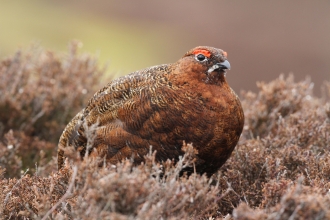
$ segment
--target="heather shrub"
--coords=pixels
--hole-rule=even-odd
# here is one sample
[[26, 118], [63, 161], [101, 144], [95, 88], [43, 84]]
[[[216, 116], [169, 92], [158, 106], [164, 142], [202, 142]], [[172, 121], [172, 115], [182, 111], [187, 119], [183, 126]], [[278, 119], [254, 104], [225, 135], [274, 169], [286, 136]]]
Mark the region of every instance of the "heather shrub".
[[130, 159], [109, 167], [99, 167], [100, 161], [94, 158], [76, 159], [76, 153], [72, 151], [72, 159], [66, 161], [64, 169], [56, 172], [56, 145], [61, 132], [66, 124], [84, 105], [95, 89], [102, 87], [99, 83], [103, 71], [98, 68], [95, 59], [77, 53], [77, 42], [69, 46], [69, 53], [62, 56], [36, 48], [18, 53], [2, 61], [0, 67], [0, 77], [6, 81], [0, 83], [0, 217], [4, 219], [155, 219], [324, 219], [330, 219], [330, 201], [329, 197], [330, 179], [330, 82], [325, 82], [322, 88], [322, 97], [313, 96], [313, 83], [308, 79], [296, 83], [292, 75], [286, 77], [282, 75], [270, 82], [257, 82], [258, 92], [242, 92], [241, 99], [246, 119], [243, 133], [239, 143], [229, 159], [219, 171], [210, 178], [195, 174], [179, 176], [182, 167], [194, 165], [194, 156], [196, 152], [190, 144], [182, 146], [186, 153], [176, 165], [171, 161], [157, 163], [151, 148], [145, 163], [135, 167]]
[[[33, 47], [26, 51], [18, 51], [12, 56], [1, 61], [0, 68], [0, 144], [10, 146], [6, 151], [2, 146], [3, 155], [8, 155], [0, 163], [13, 163], [16, 159], [13, 157], [20, 157], [22, 162], [21, 165], [16, 164], [21, 168], [32, 167], [43, 158], [50, 158], [55, 155], [54, 152], [58, 139], [66, 124], [83, 106], [87, 102], [87, 97], [91, 96], [100, 85], [100, 78], [104, 72], [97, 67], [96, 60], [88, 55], [79, 55], [77, 51], [79, 42], [72, 42], [69, 46], [69, 52], [61, 56], [49, 51], [45, 51], [38, 47]], [[10, 176], [17, 176], [16, 168], [11, 171], [7, 165], [7, 170], [6, 174]], [[7, 137], [4, 135], [8, 133]]]

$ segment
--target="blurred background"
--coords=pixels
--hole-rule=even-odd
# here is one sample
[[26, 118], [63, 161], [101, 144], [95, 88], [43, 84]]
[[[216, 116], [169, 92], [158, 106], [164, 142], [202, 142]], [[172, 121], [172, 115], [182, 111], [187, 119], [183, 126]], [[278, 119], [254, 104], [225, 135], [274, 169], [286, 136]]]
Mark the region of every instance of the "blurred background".
[[232, 69], [227, 75], [228, 83], [238, 92], [242, 90], [249, 90], [256, 91], [256, 81], [269, 81], [276, 78], [282, 73], [286, 75], [293, 73], [297, 81], [309, 76], [315, 84], [315, 93], [320, 95], [320, 87], [324, 80], [330, 80], [330, 1], [303, 1], [299, 0], [287, 1], [283, 0], [271, 1], [254, 0], [250, 1], [224, 1], [212, 0], [204, 1], [178, 0], [155, 1], [141, 0], [137, 1], [127, 0], [116, 1], [108, 0], [83, 0], [78, 1], [64, 0], [43, 0], [15, 1], [0, 0], [0, 59], [8, 56], [18, 49], [26, 49], [32, 44], [38, 44], [47, 49], [65, 53], [68, 42], [76, 38], [82, 42], [81, 52], [91, 53], [99, 57], [100, 65], [108, 64], [107, 73], [115, 77], [126, 74], [132, 71], [154, 65], [173, 62], [179, 59], [185, 52], [194, 47], [201, 45], [211, 46], [223, 49], [228, 52], [228, 56]]

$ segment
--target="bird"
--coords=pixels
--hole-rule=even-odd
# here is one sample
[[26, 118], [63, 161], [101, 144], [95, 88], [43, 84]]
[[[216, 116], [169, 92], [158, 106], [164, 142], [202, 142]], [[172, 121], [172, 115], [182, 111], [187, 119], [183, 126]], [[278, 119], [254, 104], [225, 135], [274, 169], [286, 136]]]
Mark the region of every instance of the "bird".
[[182, 147], [184, 142], [189, 143], [197, 150], [195, 165], [194, 169], [196, 173], [212, 176], [228, 159], [238, 142], [244, 125], [244, 113], [238, 96], [228, 84], [226, 78], [227, 71], [231, 67], [225, 51], [210, 46], [199, 46], [190, 50], [175, 63], [154, 66], [128, 74], [112, 81], [95, 93], [86, 106], [66, 126], [59, 140], [58, 149], [58, 169], [63, 168], [65, 157], [65, 148], [71, 147], [80, 153], [82, 160], [87, 151], [88, 156], [102, 158], [108, 164], [115, 164], [129, 158], [133, 159], [135, 165], [141, 164], [151, 149], [156, 152], [156, 160], [160, 162], [169, 159], [177, 162], [184, 153]]

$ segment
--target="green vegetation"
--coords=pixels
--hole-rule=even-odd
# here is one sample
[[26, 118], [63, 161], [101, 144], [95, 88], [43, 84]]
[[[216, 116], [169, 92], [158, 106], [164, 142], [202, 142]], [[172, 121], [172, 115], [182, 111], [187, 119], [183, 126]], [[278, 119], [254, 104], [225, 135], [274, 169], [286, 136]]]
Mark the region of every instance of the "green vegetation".
[[175, 31], [158, 25], [157, 29], [147, 24], [126, 23], [114, 20], [110, 21], [94, 15], [83, 12], [70, 7], [66, 8], [61, 5], [54, 2], [35, 0], [29, 1], [0, 1], [1, 5], [0, 10], [0, 57], [6, 56], [12, 53], [19, 47], [24, 48], [33, 43], [38, 43], [47, 48], [57, 51], [63, 51], [67, 46], [67, 42], [73, 39], [80, 40], [83, 44], [84, 51], [90, 51], [99, 55], [99, 64], [110, 64], [112, 73], [123, 74], [161, 62], [154, 48], [161, 48], [166, 49], [169, 43], [175, 41], [165, 34]]

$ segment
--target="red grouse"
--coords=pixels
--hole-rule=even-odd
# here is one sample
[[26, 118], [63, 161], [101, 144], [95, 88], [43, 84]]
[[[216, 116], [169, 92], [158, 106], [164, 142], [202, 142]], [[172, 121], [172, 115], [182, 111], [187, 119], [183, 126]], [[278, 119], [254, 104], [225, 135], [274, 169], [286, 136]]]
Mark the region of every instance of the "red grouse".
[[200, 46], [189, 51], [175, 63], [155, 66], [142, 70], [134, 72], [126, 76], [116, 79], [100, 90], [96, 92], [84, 109], [76, 115], [66, 127], [59, 141], [58, 154], [58, 169], [63, 166], [65, 156], [64, 148], [72, 146], [84, 156], [87, 148], [90, 156], [97, 156], [105, 159], [107, 163], [115, 164], [126, 158], [133, 158], [135, 164], [140, 164], [152, 145], [152, 150], [156, 150], [156, 160], [163, 161], [170, 159], [178, 160], [179, 156], [185, 154], [182, 150], [183, 142], [191, 143], [198, 152], [195, 166], [198, 173], [211, 175], [221, 167], [230, 156], [238, 141], [242, 131], [244, 122], [244, 113], [238, 97], [227, 83], [225, 76], [226, 70], [230, 68], [230, 64], [227, 60], [227, 53], [220, 49], [204, 46]]

